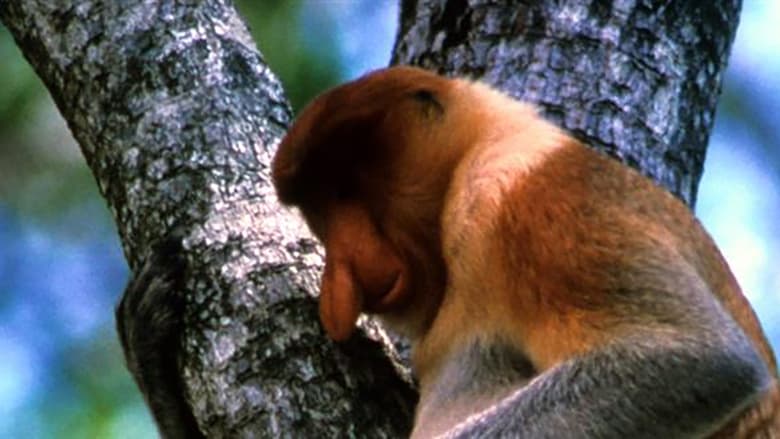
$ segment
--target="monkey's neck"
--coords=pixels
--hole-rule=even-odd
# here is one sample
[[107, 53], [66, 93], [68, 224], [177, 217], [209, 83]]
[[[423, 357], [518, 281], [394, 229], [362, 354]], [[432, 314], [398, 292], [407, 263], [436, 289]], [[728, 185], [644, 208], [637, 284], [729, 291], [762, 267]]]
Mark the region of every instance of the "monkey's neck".
[[499, 341], [486, 342], [474, 341], [451, 353], [437, 365], [432, 366], [420, 377], [421, 387], [421, 397], [417, 410], [415, 428], [412, 437], [428, 437], [442, 434], [471, 415], [479, 412], [497, 402], [527, 383], [537, 374], [525, 355], [506, 344]]

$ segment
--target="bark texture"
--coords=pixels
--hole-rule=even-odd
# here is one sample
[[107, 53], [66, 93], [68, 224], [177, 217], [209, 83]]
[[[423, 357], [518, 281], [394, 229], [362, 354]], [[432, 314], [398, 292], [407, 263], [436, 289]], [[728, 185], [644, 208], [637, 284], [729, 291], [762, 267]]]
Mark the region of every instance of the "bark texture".
[[737, 26], [741, 0], [711, 2], [650, 0], [551, 0], [533, 1], [511, 0], [403, 0], [400, 28], [393, 57], [393, 63], [422, 65], [449, 74], [467, 75], [487, 81], [520, 99], [538, 104], [547, 118], [566, 128], [584, 142], [621, 160], [648, 175], [689, 204], [694, 205], [724, 70]]
[[[415, 395], [410, 385], [399, 378], [385, 353], [390, 346], [360, 337], [341, 347], [326, 341], [317, 321], [314, 292], [322, 261], [315, 244], [296, 218], [278, 207], [267, 175], [273, 147], [291, 119], [290, 111], [279, 84], [256, 49], [229, 0], [196, 2], [87, 0], [73, 3], [36, 0], [0, 2], [0, 17], [53, 96], [78, 142], [116, 219], [128, 261], [135, 270], [152, 244], [176, 224], [191, 231], [186, 243], [191, 264], [183, 359], [188, 393], [201, 428], [214, 437], [399, 437], [409, 432]], [[690, 203], [694, 201], [723, 70], [737, 23], [740, 0], [718, 2], [616, 1], [404, 0], [394, 61], [483, 78], [520, 98], [540, 104], [547, 116], [590, 144], [642, 170]], [[369, 325], [376, 339], [383, 333]]]
[[267, 173], [275, 142], [282, 136], [292, 116], [280, 85], [264, 62], [230, 2], [108, 1], [55, 2], [26, 0], [0, 3], [0, 17], [48, 88], [78, 142], [115, 217], [129, 264], [136, 271], [151, 245], [176, 225], [190, 231], [186, 244], [190, 261], [184, 353], [184, 375], [196, 419], [210, 437], [335, 437], [347, 433], [380, 437], [399, 437], [409, 432], [416, 393], [397, 376], [381, 345], [362, 336], [341, 347], [328, 342], [319, 326], [315, 298], [322, 261], [316, 246], [296, 216], [278, 206]]

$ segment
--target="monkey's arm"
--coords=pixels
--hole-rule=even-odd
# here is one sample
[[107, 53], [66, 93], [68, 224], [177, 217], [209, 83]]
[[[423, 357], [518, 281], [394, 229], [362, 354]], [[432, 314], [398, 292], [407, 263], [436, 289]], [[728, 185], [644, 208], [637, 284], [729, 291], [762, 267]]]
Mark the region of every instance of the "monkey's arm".
[[713, 243], [683, 205], [632, 171], [573, 143], [560, 149], [512, 190], [501, 225], [516, 234], [494, 237], [509, 273], [517, 273], [529, 287], [512, 289], [512, 283], [507, 283], [519, 317], [517, 347], [526, 353], [540, 373], [533, 381], [454, 430], [462, 437], [513, 435], [534, 438], [540, 437], [657, 438], [700, 437], [713, 434], [759, 398], [772, 384], [767, 358], [759, 356], [760, 334], [753, 333], [744, 309], [733, 304], [742, 296]]
[[747, 406], [769, 384], [769, 375], [761, 360], [743, 337], [724, 337], [721, 341], [711, 337], [704, 341], [696, 337], [660, 333], [631, 337], [588, 354], [570, 359], [549, 370], [498, 403], [468, 418], [443, 436], [453, 438], [492, 437], [555, 438], [578, 437], [619, 438], [676, 438], [700, 437], [713, 433], [734, 414]]
[[204, 438], [184, 397], [178, 360], [184, 303], [180, 285], [185, 265], [182, 255], [181, 237], [174, 233], [163, 243], [154, 247], [141, 268], [128, 285], [116, 310], [116, 323], [127, 365], [152, 412], [162, 438]]

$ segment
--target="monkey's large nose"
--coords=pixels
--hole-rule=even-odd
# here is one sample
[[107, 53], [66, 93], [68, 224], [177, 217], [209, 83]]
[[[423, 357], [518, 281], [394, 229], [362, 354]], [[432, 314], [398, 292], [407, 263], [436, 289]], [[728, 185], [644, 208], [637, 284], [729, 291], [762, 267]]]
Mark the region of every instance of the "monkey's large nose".
[[363, 293], [357, 284], [351, 269], [348, 264], [340, 263], [334, 263], [328, 260], [322, 279], [320, 291], [319, 313], [321, 322], [328, 336], [335, 341], [345, 341], [351, 336], [363, 306]]

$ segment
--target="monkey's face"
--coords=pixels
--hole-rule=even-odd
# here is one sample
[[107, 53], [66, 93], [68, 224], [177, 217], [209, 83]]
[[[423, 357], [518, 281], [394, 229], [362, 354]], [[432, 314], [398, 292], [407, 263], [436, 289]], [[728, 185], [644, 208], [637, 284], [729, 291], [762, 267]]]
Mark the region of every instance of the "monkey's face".
[[281, 202], [299, 207], [312, 230], [326, 248], [326, 265], [321, 287], [320, 315], [325, 329], [333, 339], [344, 340], [350, 335], [360, 311], [381, 314], [398, 329], [413, 337], [418, 336], [432, 319], [443, 295], [446, 273], [442, 259], [440, 226], [442, 207], [453, 169], [462, 151], [449, 126], [447, 106], [452, 99], [456, 82], [419, 69], [394, 68], [376, 72], [332, 90], [315, 99], [300, 115], [280, 145], [273, 164], [274, 182]]
[[333, 339], [341, 340], [348, 336], [360, 312], [380, 315], [398, 331], [412, 337], [418, 337], [432, 319], [444, 289], [445, 271], [439, 247], [438, 223], [405, 222], [401, 215], [393, 218], [373, 217], [370, 210], [359, 204], [336, 204], [327, 219], [327, 232], [318, 235], [325, 246], [326, 264], [321, 286], [320, 310], [323, 324]]

